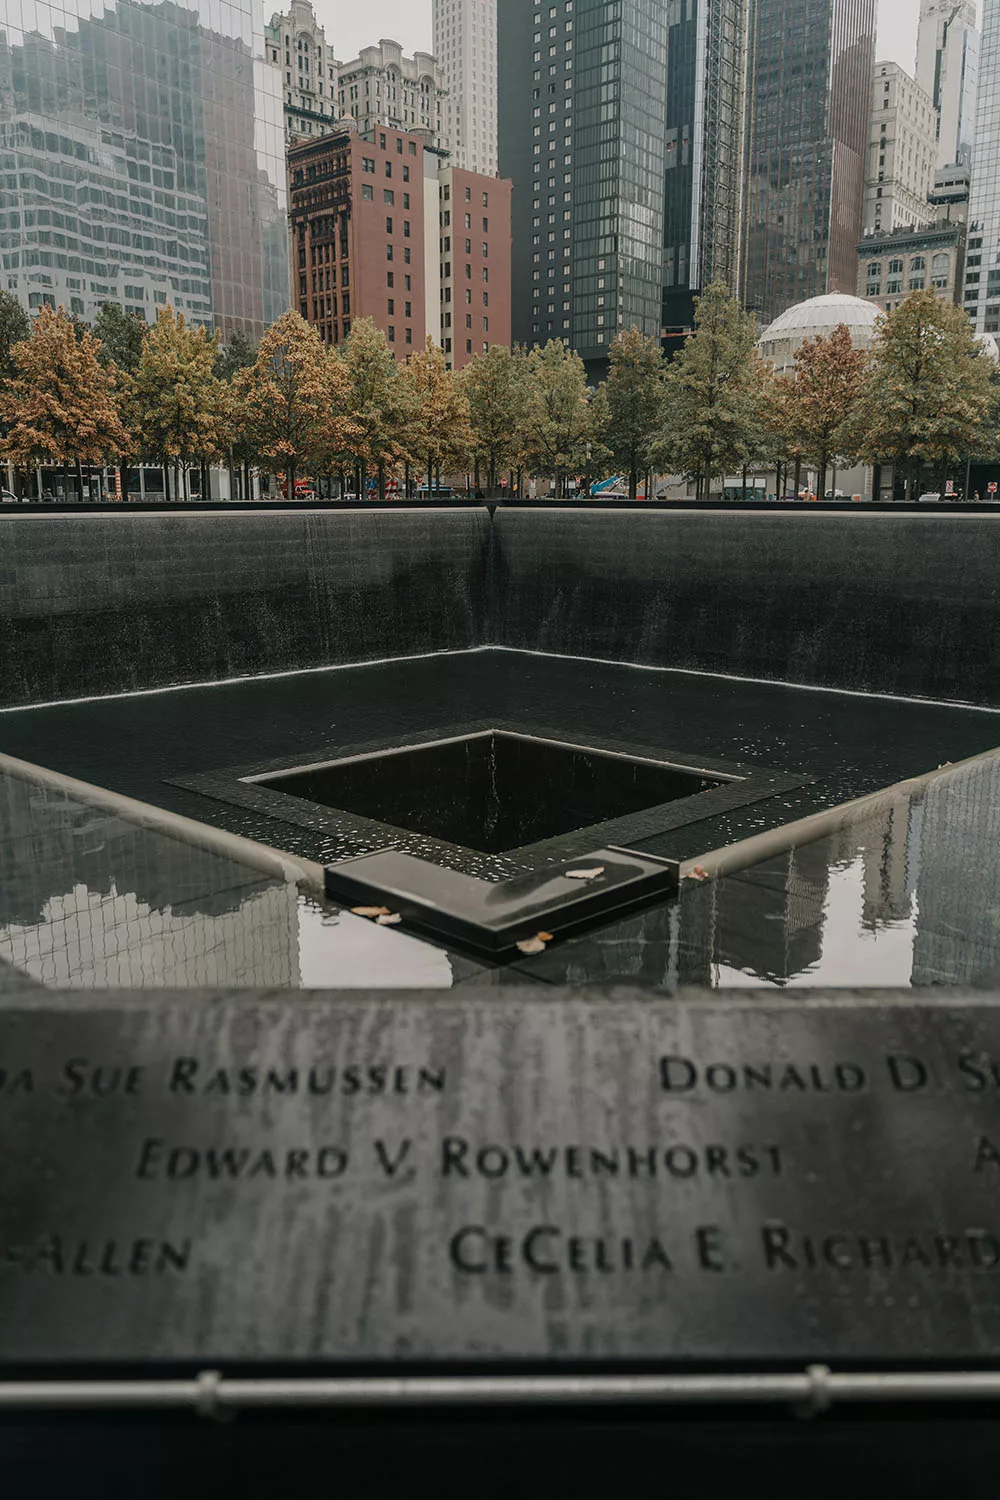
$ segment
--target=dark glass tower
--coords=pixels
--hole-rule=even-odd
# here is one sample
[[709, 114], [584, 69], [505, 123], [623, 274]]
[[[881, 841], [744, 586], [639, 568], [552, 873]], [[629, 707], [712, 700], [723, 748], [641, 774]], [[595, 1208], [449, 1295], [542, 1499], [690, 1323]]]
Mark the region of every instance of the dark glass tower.
[[693, 325], [693, 296], [717, 279], [738, 290], [744, 183], [744, 126], [747, 0], [669, 0], [665, 157], [665, 200], [662, 321], [669, 348], [670, 336], [681, 334]]
[[744, 296], [767, 322], [797, 301], [831, 292], [854, 293], [857, 272], [856, 247], [861, 230], [871, 71], [874, 58], [876, 0], [750, 0], [748, 51], [747, 200], [744, 237]]
[[75, 0], [72, 8], [46, 0], [5, 6], [0, 2], [0, 284], [33, 312], [45, 302], [92, 320], [104, 302], [114, 302], [155, 322], [158, 309], [169, 302], [195, 323], [212, 324], [227, 338], [237, 326], [256, 338], [288, 305], [287, 199], [283, 143], [280, 71], [264, 59], [263, 0], [198, 0], [188, 5], [169, 0]]
[[593, 370], [598, 371], [618, 330], [635, 325], [650, 336], [658, 334], [661, 319], [667, 28], [664, 0], [503, 0], [498, 8], [499, 172], [513, 179], [513, 338], [530, 345], [557, 338], [577, 350]]

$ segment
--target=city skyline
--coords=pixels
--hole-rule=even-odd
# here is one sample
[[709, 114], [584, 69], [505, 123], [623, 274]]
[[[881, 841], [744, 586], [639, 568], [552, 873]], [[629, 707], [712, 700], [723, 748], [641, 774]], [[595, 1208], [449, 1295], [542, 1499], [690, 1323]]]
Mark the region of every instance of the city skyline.
[[[432, 0], [380, 0], [374, 16], [365, 10], [345, 13], [338, 0], [316, 0], [315, 7], [318, 19], [326, 28], [338, 59], [344, 60], [357, 56], [360, 48], [387, 36], [399, 42], [409, 54], [416, 49], [430, 51], [432, 46]], [[876, 54], [877, 60], [894, 61], [913, 73], [915, 63], [919, 0], [878, 0]]]

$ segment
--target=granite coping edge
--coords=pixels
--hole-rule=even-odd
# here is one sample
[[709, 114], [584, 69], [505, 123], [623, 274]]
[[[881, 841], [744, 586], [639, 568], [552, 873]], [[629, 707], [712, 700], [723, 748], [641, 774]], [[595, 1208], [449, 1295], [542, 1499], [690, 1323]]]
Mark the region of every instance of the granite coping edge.
[[[641, 1013], [672, 1014], [679, 1005], [688, 1009], [787, 1013], [889, 1008], [927, 1010], [1000, 1009], [1000, 989], [986, 990], [967, 985], [919, 990], [894, 988], [798, 989], [792, 994], [777, 994], [768, 986], [713, 990], [684, 987], [670, 994], [637, 985], [576, 986], [525, 984], [505, 986], [501, 996], [484, 983], [482, 997], [507, 1014], [516, 1008], [575, 1004], [587, 1009], [634, 1004]], [[191, 988], [76, 990], [47, 989], [26, 977], [24, 992], [0, 993], [0, 1014], [5, 1010], [68, 1012], [80, 1016], [149, 1007], [204, 1007], [222, 1004], [270, 1006], [291, 1009], [328, 1010], [331, 1006], [366, 1010], [385, 1003], [463, 1015], [474, 986], [465, 986], [462, 996], [438, 989], [303, 989]]]

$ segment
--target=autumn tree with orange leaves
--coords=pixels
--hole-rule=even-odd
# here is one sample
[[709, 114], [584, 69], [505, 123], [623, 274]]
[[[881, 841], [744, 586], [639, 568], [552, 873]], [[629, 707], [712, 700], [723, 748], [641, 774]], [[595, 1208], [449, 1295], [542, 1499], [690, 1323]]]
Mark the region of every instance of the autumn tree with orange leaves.
[[2, 450], [19, 469], [44, 464], [75, 468], [81, 499], [83, 494], [83, 465], [104, 465], [114, 461], [127, 449], [130, 439], [119, 414], [115, 370], [103, 368], [99, 360], [100, 342], [85, 328], [76, 327], [66, 314], [43, 304], [27, 338], [11, 346], [12, 374], [0, 391], [0, 421], [5, 429]]
[[350, 382], [342, 359], [322, 343], [317, 332], [297, 313], [289, 310], [268, 329], [261, 341], [254, 364], [235, 377], [233, 390], [243, 431], [263, 462], [284, 475], [287, 498], [294, 499], [296, 474], [306, 471], [326, 471], [337, 464], [358, 429], [349, 414]]
[[817, 497], [824, 498], [828, 466], [839, 456], [850, 456], [852, 444], [848, 426], [861, 394], [867, 366], [867, 354], [853, 346], [848, 328], [841, 323], [827, 336], [819, 335], [804, 341], [794, 355], [794, 372], [778, 377], [774, 383], [774, 419], [786, 442], [789, 455], [796, 463], [795, 491], [797, 495], [800, 465], [803, 461], [817, 470]]

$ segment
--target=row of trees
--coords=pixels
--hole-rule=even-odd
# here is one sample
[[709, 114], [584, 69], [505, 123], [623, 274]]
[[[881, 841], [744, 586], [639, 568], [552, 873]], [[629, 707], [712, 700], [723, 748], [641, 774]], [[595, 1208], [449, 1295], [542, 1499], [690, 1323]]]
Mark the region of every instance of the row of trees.
[[582, 361], [556, 341], [528, 352], [496, 345], [455, 375], [432, 342], [400, 364], [372, 320], [357, 320], [346, 343], [330, 349], [296, 313], [288, 312], [267, 331], [257, 350], [241, 335], [222, 348], [217, 337], [166, 308], [153, 328], [113, 307], [105, 308], [93, 329], [45, 306], [31, 323], [13, 300], [0, 295], [0, 446], [24, 475], [43, 463], [76, 469], [82, 493], [82, 468], [140, 460], [162, 465], [178, 498], [186, 497], [190, 469], [220, 462], [246, 477], [252, 467], [283, 474], [290, 495], [297, 475], [337, 475], [362, 493], [373, 476], [382, 495], [391, 477], [469, 473], [493, 495], [505, 472], [545, 474], [562, 494], [569, 476], [623, 473], [631, 496], [650, 473], [684, 474], [706, 495], [719, 477], [765, 466], [793, 474], [797, 493], [803, 464], [818, 470], [821, 494], [830, 464], [891, 461], [906, 474], [908, 494], [922, 465], [944, 474], [971, 454], [987, 458], [996, 447], [998, 381], [963, 312], [925, 292], [913, 294], [880, 323], [870, 352], [854, 349], [846, 327], [802, 344], [791, 372], [779, 375], [756, 352], [753, 319], [718, 285], [698, 300], [695, 332], [668, 365], [655, 341], [632, 329], [617, 336], [605, 382], [590, 390]]

